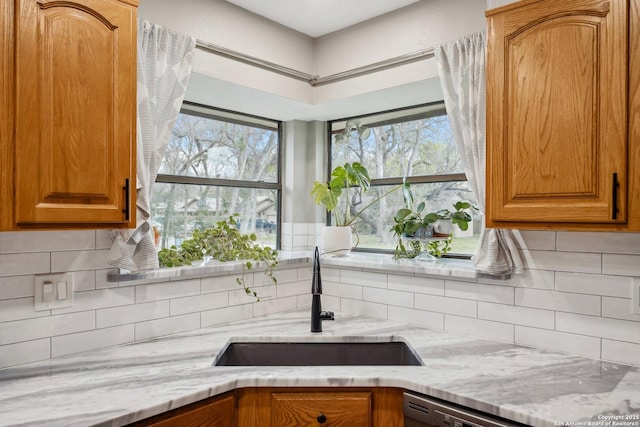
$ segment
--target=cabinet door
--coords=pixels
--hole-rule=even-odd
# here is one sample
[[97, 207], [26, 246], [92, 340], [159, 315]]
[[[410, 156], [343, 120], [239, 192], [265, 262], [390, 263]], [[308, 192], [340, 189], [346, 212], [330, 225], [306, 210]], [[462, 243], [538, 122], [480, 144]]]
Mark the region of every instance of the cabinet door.
[[371, 427], [371, 392], [326, 392], [322, 393], [304, 392], [302, 393], [272, 393], [272, 426], [289, 427], [316, 426], [325, 425], [335, 427], [343, 426], [348, 427]]
[[148, 419], [132, 424], [131, 427], [141, 427], [145, 426], [158, 427], [236, 427], [235, 402], [233, 394], [229, 394], [222, 397], [217, 397], [179, 409]]
[[135, 176], [136, 12], [134, 6], [115, 0], [16, 0], [16, 61], [15, 222], [18, 227], [36, 224], [79, 224], [127, 227], [135, 221]]
[[509, 222], [540, 223], [579, 223], [610, 224], [625, 223], [627, 218], [627, 142], [628, 0], [543, 0], [521, 2], [488, 13], [487, 82], [487, 225], [509, 226]]

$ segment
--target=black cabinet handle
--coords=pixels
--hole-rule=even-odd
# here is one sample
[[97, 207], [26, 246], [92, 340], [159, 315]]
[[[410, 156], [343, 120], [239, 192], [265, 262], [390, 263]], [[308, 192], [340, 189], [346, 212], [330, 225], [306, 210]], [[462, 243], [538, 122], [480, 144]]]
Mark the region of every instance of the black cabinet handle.
[[612, 219], [615, 220], [617, 219], [618, 209], [618, 191], [619, 185], [617, 177], [617, 173], [613, 173], [612, 192]]
[[123, 212], [125, 215], [125, 220], [129, 221], [130, 219], [130, 183], [129, 178], [125, 179], [125, 184], [123, 188], [125, 192], [125, 209], [124, 207]]
[[317, 417], [316, 419], [319, 424], [324, 424], [327, 420], [327, 418], [325, 414], [324, 413], [320, 413]]

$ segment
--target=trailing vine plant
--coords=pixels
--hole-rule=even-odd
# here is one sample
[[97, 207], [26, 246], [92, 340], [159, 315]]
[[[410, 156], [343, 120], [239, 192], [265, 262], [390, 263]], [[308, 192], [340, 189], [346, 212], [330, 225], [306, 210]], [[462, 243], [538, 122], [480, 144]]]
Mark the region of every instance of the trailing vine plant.
[[[250, 270], [255, 265], [252, 261], [265, 263], [265, 269], [264, 274], [272, 283], [277, 284], [277, 279], [273, 273], [278, 264], [277, 257], [277, 251], [267, 246], [262, 246], [256, 242], [257, 238], [255, 234], [244, 234], [239, 231], [237, 225], [238, 214], [234, 214], [227, 219], [219, 221], [213, 227], [202, 230], [194, 230], [192, 238], [183, 241], [179, 247], [173, 246], [160, 250], [158, 254], [159, 262], [161, 267], [174, 267], [190, 265], [195, 261], [204, 259], [205, 256], [210, 256], [214, 259], [223, 262], [239, 260], [243, 261], [243, 268]], [[235, 278], [238, 285], [242, 286], [246, 294], [252, 296], [260, 301], [257, 292], [246, 285], [244, 273], [241, 277]]]

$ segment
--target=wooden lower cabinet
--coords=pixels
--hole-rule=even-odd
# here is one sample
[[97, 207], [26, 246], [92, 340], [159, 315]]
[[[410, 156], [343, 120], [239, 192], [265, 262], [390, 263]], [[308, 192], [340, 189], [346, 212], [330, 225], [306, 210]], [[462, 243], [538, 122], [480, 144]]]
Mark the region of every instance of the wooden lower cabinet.
[[337, 387], [317, 388], [313, 387], [299, 388], [243, 388], [199, 402], [132, 424], [136, 427], [146, 426], [163, 427], [193, 427], [198, 426], [221, 427], [297, 427], [312, 426], [335, 427], [400, 427], [404, 426], [403, 415], [403, 390], [395, 388], [351, 388]]
[[403, 426], [403, 390], [394, 388], [248, 388], [236, 390], [238, 427], [277, 427], [302, 426], [397, 427]]
[[130, 425], [137, 427], [147, 426], [160, 427], [234, 427], [237, 425], [236, 416], [236, 408], [234, 392], [231, 392], [208, 399], [153, 417], [138, 422]]

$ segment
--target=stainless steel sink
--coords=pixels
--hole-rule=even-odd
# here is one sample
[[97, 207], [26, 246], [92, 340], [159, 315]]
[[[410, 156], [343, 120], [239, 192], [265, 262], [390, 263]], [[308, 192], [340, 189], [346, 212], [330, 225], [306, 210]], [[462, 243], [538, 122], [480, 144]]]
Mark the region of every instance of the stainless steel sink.
[[412, 348], [404, 342], [398, 341], [390, 342], [232, 342], [217, 356], [213, 366], [335, 366], [358, 365], [364, 366], [379, 365], [409, 365], [418, 366], [422, 365], [422, 361]]

